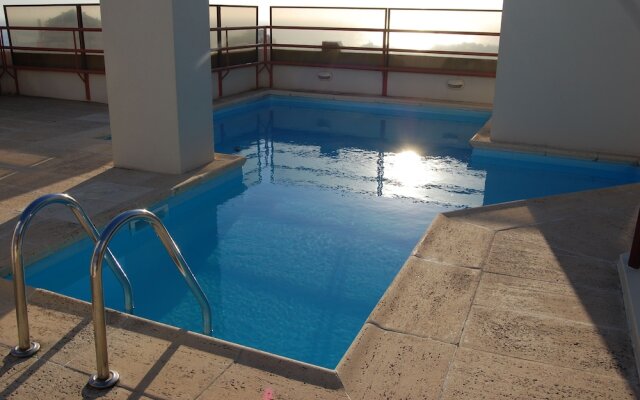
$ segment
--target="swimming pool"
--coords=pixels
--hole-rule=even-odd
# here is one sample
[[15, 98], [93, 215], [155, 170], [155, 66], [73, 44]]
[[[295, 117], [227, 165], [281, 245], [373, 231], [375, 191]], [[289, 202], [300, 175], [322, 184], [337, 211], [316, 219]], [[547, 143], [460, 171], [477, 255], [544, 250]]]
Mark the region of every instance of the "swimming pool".
[[[442, 211], [525, 198], [639, 181], [638, 167], [480, 151], [473, 154], [467, 140], [489, 119], [489, 112], [272, 96], [224, 108], [214, 113], [216, 151], [241, 154], [248, 158], [241, 171], [231, 172], [149, 208], [158, 211], [213, 305], [213, 330], [216, 337], [329, 368], [335, 367], [385, 290], [435, 215]], [[136, 225], [118, 235], [111, 247], [133, 283], [137, 315], [200, 332], [200, 308], [149, 228]], [[88, 266], [92, 245], [85, 239], [33, 264], [27, 271], [27, 283], [85, 300], [90, 300]], [[108, 268], [104, 270], [106, 305], [123, 310], [121, 290]]]

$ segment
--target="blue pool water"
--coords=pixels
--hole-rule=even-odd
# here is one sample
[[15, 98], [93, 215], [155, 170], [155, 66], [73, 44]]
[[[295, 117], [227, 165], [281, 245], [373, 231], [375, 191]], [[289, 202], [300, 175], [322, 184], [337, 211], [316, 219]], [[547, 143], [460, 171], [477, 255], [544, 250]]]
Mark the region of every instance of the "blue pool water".
[[[270, 97], [218, 110], [214, 116], [217, 152], [243, 154], [248, 160], [241, 171], [232, 172], [154, 206], [181, 249], [213, 306], [214, 336], [324, 367], [335, 367], [383, 293], [437, 213], [460, 208], [639, 181], [638, 168], [622, 166], [481, 151], [473, 154], [467, 142], [490, 116], [487, 112], [318, 100], [289, 97]], [[137, 226], [119, 233], [111, 248], [132, 279], [137, 315], [200, 332], [200, 309], [149, 228]], [[85, 239], [29, 267], [27, 283], [89, 301], [88, 262], [92, 246]], [[106, 304], [122, 310], [122, 293], [110, 271], [105, 269]]]

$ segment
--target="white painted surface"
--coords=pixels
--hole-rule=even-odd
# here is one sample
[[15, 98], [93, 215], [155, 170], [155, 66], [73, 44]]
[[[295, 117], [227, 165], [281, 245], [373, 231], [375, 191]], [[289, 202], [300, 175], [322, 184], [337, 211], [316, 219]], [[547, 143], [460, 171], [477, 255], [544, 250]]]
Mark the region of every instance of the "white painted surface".
[[108, 101], [107, 97], [106, 76], [104, 75], [99, 75], [90, 75], [91, 100], [92, 102], [105, 103], [105, 105]]
[[20, 70], [18, 73], [18, 80], [21, 95], [47, 97], [49, 97], [72, 100], [85, 100], [85, 89], [84, 84], [77, 74], [57, 72], [52, 72], [30, 71]]
[[[495, 79], [482, 77], [461, 76], [426, 74], [404, 73], [390, 73], [388, 84], [388, 96], [423, 98], [442, 100], [486, 103], [490, 104], [493, 103], [495, 88]], [[447, 83], [451, 80], [457, 81], [460, 80], [464, 82], [463, 87], [459, 89], [455, 88], [450, 88]]]
[[628, 266], [629, 253], [625, 253], [620, 256], [618, 263], [618, 271], [621, 282], [623, 294], [625, 309], [634, 351], [636, 363], [636, 367], [640, 376], [640, 270], [633, 269]]
[[[495, 79], [491, 78], [428, 74], [398, 73], [391, 72], [388, 79], [388, 96], [397, 97], [424, 98], [440, 100], [475, 102], [492, 104], [494, 95]], [[382, 95], [382, 72], [341, 69], [283, 66], [274, 66], [274, 89], [293, 90], [305, 90], [323, 92], [369, 95]], [[451, 79], [462, 79], [465, 83], [462, 89], [453, 89], [448, 87], [447, 82]], [[319, 75], [331, 73], [331, 79], [320, 79]]]
[[[282, 66], [273, 66], [273, 89], [296, 90], [303, 90], [327, 92], [361, 94], [380, 95], [382, 86], [382, 75], [380, 72], [339, 69], [304, 67]], [[318, 74], [331, 71], [332, 75], [332, 80], [322, 80], [318, 78]]]
[[[255, 67], [240, 68], [232, 70], [223, 78], [223, 97], [249, 91], [256, 89]], [[212, 91], [214, 99], [219, 97], [218, 94], [218, 80], [219, 74], [215, 71], [212, 75]]]
[[539, 145], [582, 151], [591, 151], [636, 156], [640, 154], [640, 50], [640, 0], [523, 0], [505, 2], [504, 6], [492, 134], [492, 141]]
[[209, 46], [208, 0], [102, 0], [101, 7], [108, 95], [115, 166], [166, 173], [182, 173], [213, 160], [213, 132], [211, 112], [211, 80]]

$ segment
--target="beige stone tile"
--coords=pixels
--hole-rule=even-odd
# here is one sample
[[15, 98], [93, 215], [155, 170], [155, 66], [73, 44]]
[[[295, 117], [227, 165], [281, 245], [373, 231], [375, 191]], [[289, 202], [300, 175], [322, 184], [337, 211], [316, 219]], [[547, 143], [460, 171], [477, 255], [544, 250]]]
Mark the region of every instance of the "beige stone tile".
[[24, 167], [32, 165], [46, 160], [49, 156], [45, 154], [41, 154], [28, 152], [22, 152], [13, 150], [9, 150], [0, 149], [0, 163], [5, 164], [12, 165], [18, 167]]
[[531, 211], [525, 201], [511, 202], [513, 203], [502, 204], [479, 208], [464, 209], [445, 213], [447, 217], [458, 222], [463, 222], [483, 227], [492, 230], [501, 230], [530, 225], [538, 223], [541, 216], [536, 217]]
[[480, 268], [489, 250], [494, 232], [484, 228], [459, 222], [442, 215], [438, 215], [425, 235], [414, 250], [414, 255], [424, 259], [446, 263], [463, 267]]
[[0, 180], [0, 207], [14, 210], [20, 212], [24, 210], [31, 202], [45, 194], [38, 191], [29, 191], [16, 186], [2, 184]]
[[608, 216], [593, 215], [589, 218], [567, 219], [559, 222], [543, 224], [537, 227], [551, 247], [568, 251], [575, 254], [588, 256], [615, 262], [620, 254], [629, 251], [636, 220], [635, 218], [619, 219], [614, 219]]
[[613, 263], [594, 258], [577, 256], [564, 251], [551, 248], [543, 234], [535, 227], [503, 231], [496, 233], [491, 249], [485, 263], [484, 271], [578, 287], [588, 287], [619, 291], [619, 281], [615, 267]]
[[506, 357], [464, 348], [460, 348], [456, 353], [443, 396], [443, 400], [527, 399], [532, 400], [568, 399], [583, 400], [613, 400], [636, 399], [637, 386], [623, 379], [613, 378], [555, 366]]
[[626, 331], [601, 328], [568, 320], [514, 312], [505, 310], [494, 310], [473, 305], [461, 342], [462, 346], [513, 357], [615, 377], [624, 378], [636, 376], [632, 347]]
[[11, 346], [1, 345], [0, 350], [2, 352], [0, 355], [0, 393], [2, 392], [14, 383], [17, 377], [21, 375], [30, 368], [33, 368], [34, 364], [40, 364], [44, 363], [35, 357], [25, 358], [19, 358], [11, 356], [10, 353]]
[[[23, 260], [25, 267], [54, 251], [59, 250], [61, 246], [71, 243], [83, 236], [84, 232], [77, 223], [59, 220], [45, 219], [41, 219], [36, 216], [29, 228], [27, 233], [24, 238], [23, 247]], [[0, 229], [3, 233], [0, 239], [4, 238], [9, 243], [14, 228], [14, 224], [4, 224]], [[10, 259], [10, 246], [0, 246], [0, 266]], [[63, 209], [60, 211], [67, 211]]]
[[122, 168], [117, 168], [113, 167], [104, 171], [94, 178], [99, 181], [110, 182], [124, 185], [135, 186], [156, 187], [164, 185], [163, 177], [166, 179], [172, 179], [175, 175], [162, 174], [150, 172], [133, 170]]
[[[39, 342], [42, 347], [37, 354], [37, 358], [51, 359], [64, 365], [72, 356], [64, 351], [63, 347], [78, 334], [78, 331], [91, 324], [88, 315], [88, 306], [79, 302], [65, 300], [63, 297], [44, 292], [36, 291], [30, 297], [28, 301], [28, 315], [31, 340]], [[18, 339], [15, 312], [11, 311], [0, 316], [0, 342], [13, 346], [18, 344]]]
[[[0, 230], [0, 237], [4, 236], [10, 230], [9, 228], [14, 226], [18, 216], [19, 216], [20, 212], [11, 207], [8, 207], [1, 203], [0, 204], [0, 226], [4, 227]], [[6, 224], [6, 227], [3, 226]]]
[[463, 326], [471, 306], [471, 302], [477, 286], [480, 270], [457, 267], [434, 263], [411, 256], [371, 315], [370, 320], [383, 328], [438, 340], [455, 344], [459, 342]]
[[14, 174], [3, 178], [0, 182], [4, 185], [8, 185], [16, 187], [20, 193], [25, 193], [33, 191], [38, 191], [44, 193], [48, 193], [63, 192], [73, 187], [87, 179], [87, 176], [79, 175], [68, 175], [37, 171], [38, 170], [20, 170]]
[[1, 168], [0, 169], [0, 179], [2, 179], [4, 177], [14, 173], [15, 172], [13, 169]]
[[64, 400], [80, 398], [87, 399], [131, 399], [132, 393], [118, 386], [110, 389], [99, 391], [86, 386], [90, 376], [50, 362], [34, 362], [29, 368], [12, 375], [11, 380], [0, 392], [0, 398], [5, 399], [54, 400]]
[[124, 203], [142, 196], [154, 189], [140, 186], [125, 185], [117, 183], [98, 181], [88, 181], [68, 191], [68, 193], [79, 201], [89, 202], [93, 200], [101, 200]]
[[453, 345], [413, 336], [383, 330], [370, 324], [366, 324], [337, 368], [338, 373], [351, 400], [374, 399], [438, 399], [442, 390], [445, 378], [456, 347]]
[[330, 389], [338, 389], [343, 387], [335, 371], [311, 365], [250, 348], [243, 347], [242, 350], [236, 360], [236, 363], [249, 367], [267, 372], [273, 373], [291, 380], [304, 382], [308, 384]]
[[34, 170], [63, 175], [71, 176], [84, 174], [88, 172], [102, 172], [112, 167], [112, 160], [110, 154], [95, 154], [78, 151], [68, 155], [53, 157], [33, 167]]
[[328, 400], [349, 399], [343, 389], [328, 389], [293, 380], [271, 373], [239, 364], [234, 364], [223, 373], [213, 384], [199, 396], [198, 400], [216, 399], [239, 400], [267, 399], [290, 400], [306, 399], [313, 400]]
[[[110, 368], [119, 372], [121, 386], [133, 391], [173, 399], [194, 398], [232, 363], [237, 350], [216, 344], [199, 341], [192, 338], [185, 339], [181, 330], [144, 320], [127, 316], [121, 316], [121, 324], [110, 324], [107, 328], [108, 349]], [[73, 368], [86, 373], [95, 373], [95, 351], [92, 326], [88, 326], [72, 341], [67, 344], [64, 350], [76, 356], [67, 364]]]
[[612, 327], [625, 330], [627, 326], [621, 294], [616, 291], [606, 291], [584, 287], [575, 287], [536, 280], [517, 278], [508, 276], [485, 273], [482, 277], [474, 302], [476, 304], [490, 308], [503, 309], [538, 314], [580, 322], [589, 323], [604, 327]]
[[554, 219], [544, 217], [551, 216], [557, 218], [570, 218], [582, 217], [589, 219], [595, 216], [606, 216], [615, 215], [627, 218], [637, 215], [638, 199], [640, 195], [640, 184], [632, 184], [583, 192], [579, 192], [535, 199], [528, 200], [527, 205], [533, 215], [544, 220]]

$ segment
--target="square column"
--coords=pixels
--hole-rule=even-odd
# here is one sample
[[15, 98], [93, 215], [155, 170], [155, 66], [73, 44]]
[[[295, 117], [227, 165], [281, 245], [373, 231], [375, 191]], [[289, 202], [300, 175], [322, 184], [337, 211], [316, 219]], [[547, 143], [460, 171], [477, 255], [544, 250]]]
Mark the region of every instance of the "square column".
[[114, 163], [118, 167], [165, 173], [179, 174], [213, 161], [213, 131], [208, 0], [101, 0], [101, 10], [106, 74]]

